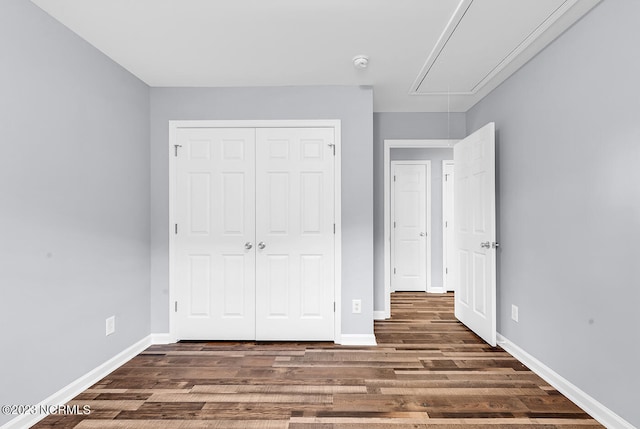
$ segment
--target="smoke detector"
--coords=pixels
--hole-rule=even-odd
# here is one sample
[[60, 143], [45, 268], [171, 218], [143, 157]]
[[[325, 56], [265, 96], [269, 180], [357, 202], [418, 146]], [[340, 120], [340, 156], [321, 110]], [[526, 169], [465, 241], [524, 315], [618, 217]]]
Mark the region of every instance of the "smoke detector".
[[359, 55], [355, 57], [354, 56], [353, 61], [354, 67], [358, 69], [364, 69], [368, 67], [369, 60], [368, 56], [364, 55]]

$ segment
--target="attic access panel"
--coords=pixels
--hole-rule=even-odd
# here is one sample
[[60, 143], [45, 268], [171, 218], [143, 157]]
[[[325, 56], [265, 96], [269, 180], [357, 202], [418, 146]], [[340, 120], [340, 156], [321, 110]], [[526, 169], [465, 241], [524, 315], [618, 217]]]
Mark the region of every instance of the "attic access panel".
[[462, 0], [457, 9], [428, 58], [421, 72], [412, 87], [412, 95], [444, 94], [472, 95], [488, 83], [540, 37], [580, 0]]

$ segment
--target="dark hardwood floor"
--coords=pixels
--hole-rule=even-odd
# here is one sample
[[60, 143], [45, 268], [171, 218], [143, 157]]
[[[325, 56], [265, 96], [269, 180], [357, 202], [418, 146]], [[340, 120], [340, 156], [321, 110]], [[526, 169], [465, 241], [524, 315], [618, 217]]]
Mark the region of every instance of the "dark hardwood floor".
[[285, 428], [295, 429], [460, 428], [593, 428], [601, 426], [562, 395], [500, 348], [492, 348], [454, 319], [452, 294], [429, 296], [423, 293], [397, 293], [392, 295], [392, 319], [375, 323], [378, 347], [342, 347], [327, 343], [242, 343], [226, 342], [182, 343], [151, 347], [77, 397], [69, 404], [92, 407], [88, 416], [48, 416], [36, 428], [118, 429]]

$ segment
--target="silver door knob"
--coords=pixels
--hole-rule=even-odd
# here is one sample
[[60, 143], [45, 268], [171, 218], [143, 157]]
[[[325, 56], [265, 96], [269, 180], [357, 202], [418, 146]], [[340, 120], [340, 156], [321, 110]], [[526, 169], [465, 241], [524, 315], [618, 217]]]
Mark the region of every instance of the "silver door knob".
[[252, 249], [253, 245], [251, 242], [247, 242], [246, 244], [245, 242], [244, 248], [248, 250]]
[[490, 249], [491, 247], [491, 243], [488, 241], [480, 243], [481, 247], [483, 248]]
[[421, 232], [420, 235], [422, 237], [426, 236], [426, 233], [425, 232]]
[[259, 242], [258, 244], [258, 248], [261, 250], [263, 250], [266, 246], [267, 245], [263, 242]]

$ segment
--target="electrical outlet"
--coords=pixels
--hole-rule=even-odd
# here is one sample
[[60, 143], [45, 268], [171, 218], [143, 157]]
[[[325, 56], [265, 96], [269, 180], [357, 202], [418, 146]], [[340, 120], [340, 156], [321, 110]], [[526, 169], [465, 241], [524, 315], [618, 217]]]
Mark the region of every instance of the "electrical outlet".
[[518, 306], [514, 305], [512, 305], [512, 307], [511, 318], [516, 322], [520, 321], [519, 320], [519, 311]]
[[108, 336], [114, 333], [115, 333], [115, 316], [112, 316], [106, 319], [106, 336]]
[[353, 299], [355, 300], [352, 300], [352, 313], [356, 314], [360, 314], [361, 312], [361, 300], [357, 299]]

